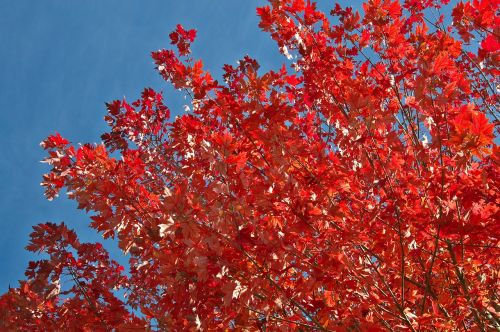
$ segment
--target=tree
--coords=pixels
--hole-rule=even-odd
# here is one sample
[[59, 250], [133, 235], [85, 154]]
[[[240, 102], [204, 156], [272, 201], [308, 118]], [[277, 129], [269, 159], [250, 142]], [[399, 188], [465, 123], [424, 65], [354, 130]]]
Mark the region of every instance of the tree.
[[[194, 330], [199, 329], [364, 331], [487, 330], [500, 329], [499, 283], [499, 197], [498, 100], [499, 29], [498, 0], [476, 0], [448, 5], [446, 0], [369, 1], [363, 4], [363, 13], [336, 4], [328, 17], [307, 0], [271, 0], [269, 5], [257, 9], [261, 29], [269, 33], [289, 62], [278, 70], [260, 74], [258, 62], [247, 56], [235, 66], [224, 65], [224, 83], [217, 82], [189, 52], [197, 32], [179, 27], [169, 35], [174, 48], [151, 53], [161, 76], [190, 97], [192, 110], [171, 120], [161, 93], [146, 88], [137, 101], [118, 100], [107, 104], [109, 131], [101, 136], [103, 143], [76, 147], [56, 133], [41, 143], [52, 169], [44, 178], [47, 199], [54, 199], [62, 189], [84, 209], [92, 214], [90, 225], [105, 238], [117, 238], [119, 246], [130, 259], [129, 272], [112, 260], [100, 244], [79, 243], [76, 234], [63, 224], [46, 223], [35, 226], [27, 250], [46, 253], [46, 258], [29, 264], [24, 282], [0, 297], [1, 327], [6, 330]], [[443, 5], [452, 16], [435, 15]]]

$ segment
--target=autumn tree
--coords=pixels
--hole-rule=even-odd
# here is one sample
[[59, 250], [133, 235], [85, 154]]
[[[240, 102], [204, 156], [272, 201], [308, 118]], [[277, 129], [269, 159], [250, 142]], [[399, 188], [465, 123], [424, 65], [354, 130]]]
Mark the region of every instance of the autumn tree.
[[173, 49], [151, 53], [160, 76], [190, 98], [191, 110], [173, 120], [160, 92], [146, 88], [137, 101], [117, 100], [107, 104], [109, 131], [102, 135], [102, 143], [75, 146], [58, 134], [49, 136], [42, 144], [52, 169], [42, 180], [49, 200], [63, 190], [92, 216], [90, 226], [105, 238], [114, 238], [131, 263], [128, 271], [112, 260], [101, 244], [81, 243], [67, 225], [47, 223], [35, 226], [27, 250], [45, 253], [45, 259], [29, 263], [25, 280], [0, 298], [2, 330], [29, 331], [68, 330], [75, 331], [200, 330], [445, 331], [483, 331], [500, 329], [499, 282], [499, 167], [498, 130], [499, 0], [477, 0], [450, 4], [445, 0], [369, 0], [358, 10], [336, 4], [328, 15], [318, 10], [315, 3], [302, 0], [271, 0], [268, 5], [257, 9], [261, 29], [270, 34], [285, 57], [282, 69], [262, 73], [256, 60], [246, 56], [236, 66], [224, 65], [223, 83], [215, 80], [189, 50], [197, 32], [179, 27], [169, 35]]

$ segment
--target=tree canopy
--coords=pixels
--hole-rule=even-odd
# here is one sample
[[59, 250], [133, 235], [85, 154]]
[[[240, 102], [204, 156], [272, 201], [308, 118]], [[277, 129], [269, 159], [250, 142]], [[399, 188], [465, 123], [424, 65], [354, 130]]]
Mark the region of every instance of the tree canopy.
[[68, 330], [73, 331], [192, 330], [451, 331], [500, 329], [499, 282], [499, 204], [498, 93], [499, 35], [498, 0], [477, 0], [450, 4], [445, 0], [368, 0], [359, 11], [336, 4], [329, 14], [319, 11], [314, 2], [299, 0], [270, 0], [266, 6], [257, 9], [261, 28], [275, 40], [287, 63], [280, 69], [260, 73], [258, 61], [246, 55], [236, 66], [225, 65], [222, 81], [215, 80], [189, 50], [197, 32], [180, 26], [169, 36], [173, 48], [151, 53], [159, 74], [190, 99], [190, 110], [173, 119], [161, 93], [146, 87], [137, 101], [117, 100], [107, 104], [109, 131], [103, 134], [101, 143], [76, 146], [56, 133], [42, 142], [51, 171], [42, 178], [48, 200], [63, 191], [91, 216], [90, 226], [105, 238], [115, 238], [130, 264], [126, 270], [112, 259], [100, 243], [82, 243], [65, 224], [46, 223], [35, 226], [27, 250], [46, 254], [43, 259], [29, 263], [24, 281], [0, 297], [0, 327], [5, 330], [28, 331]]

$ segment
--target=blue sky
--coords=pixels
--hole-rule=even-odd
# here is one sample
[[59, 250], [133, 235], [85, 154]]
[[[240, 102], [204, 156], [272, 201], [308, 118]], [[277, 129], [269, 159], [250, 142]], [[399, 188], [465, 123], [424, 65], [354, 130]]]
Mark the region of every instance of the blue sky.
[[[220, 78], [221, 68], [224, 63], [234, 63], [247, 54], [259, 60], [263, 69], [279, 68], [285, 60], [279, 53], [274, 43], [266, 33], [260, 32], [255, 9], [264, 0], [189, 0], [183, 1], [161, 0], [140, 1], [124, 0], [72, 0], [16, 1], [0, 0], [0, 129], [3, 134], [0, 150], [0, 184], [2, 192], [0, 199], [0, 294], [10, 285], [17, 286], [17, 280], [22, 279], [27, 262], [37, 257], [24, 250], [32, 225], [48, 221], [57, 222], [64, 221], [77, 231], [82, 241], [101, 241], [88, 227], [89, 217], [75, 208], [77, 204], [62, 197], [51, 202], [45, 200], [40, 184], [42, 174], [48, 171], [47, 165], [39, 163], [45, 156], [38, 143], [55, 130], [75, 143], [98, 142], [100, 136], [106, 129], [104, 103], [124, 96], [131, 100], [136, 99], [143, 88], [148, 86], [165, 91], [168, 104], [174, 113], [182, 113], [182, 101], [156, 73], [150, 55], [150, 51], [169, 47], [168, 33], [179, 23], [198, 30], [198, 37], [193, 47], [194, 56], [203, 59], [206, 67], [212, 70], [216, 78]], [[120, 257], [113, 242], [107, 242], [106, 246], [116, 258]], [[322, 7], [333, 5], [333, 1], [322, 1]]]
[[[65, 1], [55, 0], [33, 1], [14, 1], [0, 0], [0, 127], [3, 138], [0, 147], [0, 182], [2, 193], [0, 200], [1, 217], [0, 222], [0, 294], [10, 285], [17, 286], [17, 280], [22, 279], [27, 262], [37, 257], [24, 250], [32, 226], [39, 222], [64, 221], [77, 231], [82, 241], [101, 241], [88, 227], [89, 217], [76, 209], [76, 204], [62, 197], [51, 202], [45, 200], [40, 184], [42, 174], [48, 171], [48, 166], [39, 162], [45, 156], [38, 143], [55, 130], [73, 142], [97, 142], [106, 128], [103, 118], [105, 111], [104, 103], [124, 96], [131, 100], [137, 98], [144, 87], [149, 86], [165, 91], [173, 112], [182, 112], [181, 101], [155, 71], [150, 55], [151, 51], [169, 47], [168, 33], [179, 23], [198, 30], [198, 37], [193, 49], [194, 55], [204, 60], [205, 64], [217, 77], [224, 63], [233, 63], [247, 54], [259, 59], [263, 68], [278, 67], [284, 60], [267, 34], [259, 32], [255, 7], [263, 1], [207, 0], [185, 1], [130, 1], [106, 0]], [[111, 242], [106, 244], [116, 258], [120, 256]]]

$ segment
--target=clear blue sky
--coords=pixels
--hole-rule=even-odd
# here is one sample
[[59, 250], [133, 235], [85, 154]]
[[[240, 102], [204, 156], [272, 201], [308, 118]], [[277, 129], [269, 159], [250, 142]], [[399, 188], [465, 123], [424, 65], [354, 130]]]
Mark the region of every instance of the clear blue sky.
[[[165, 91], [168, 104], [174, 113], [182, 112], [181, 102], [166, 83], [159, 78], [149, 55], [151, 51], [169, 47], [168, 33], [179, 23], [198, 30], [198, 37], [193, 48], [194, 56], [203, 59], [206, 66], [219, 78], [223, 63], [234, 63], [246, 54], [258, 59], [263, 69], [279, 68], [285, 60], [278, 52], [274, 43], [266, 33], [260, 32], [255, 9], [264, 0], [188, 0], [184, 1], [162, 0], [137, 1], [127, 0], [70, 0], [18, 1], [0, 0], [0, 129], [3, 134], [0, 149], [0, 294], [10, 285], [14, 287], [23, 276], [27, 263], [37, 257], [24, 250], [32, 226], [40, 222], [65, 222], [76, 229], [82, 241], [101, 241], [88, 227], [89, 217], [76, 209], [76, 204], [62, 197], [51, 202], [45, 200], [40, 184], [42, 174], [48, 171], [47, 165], [39, 163], [45, 156], [38, 143], [55, 130], [73, 142], [98, 142], [106, 127], [103, 117], [105, 113], [104, 103], [125, 96], [130, 100], [136, 99], [143, 88], [148, 86]], [[106, 246], [116, 258], [120, 257], [113, 242], [107, 242]], [[324, 7], [333, 6], [334, 1], [320, 1]]]

